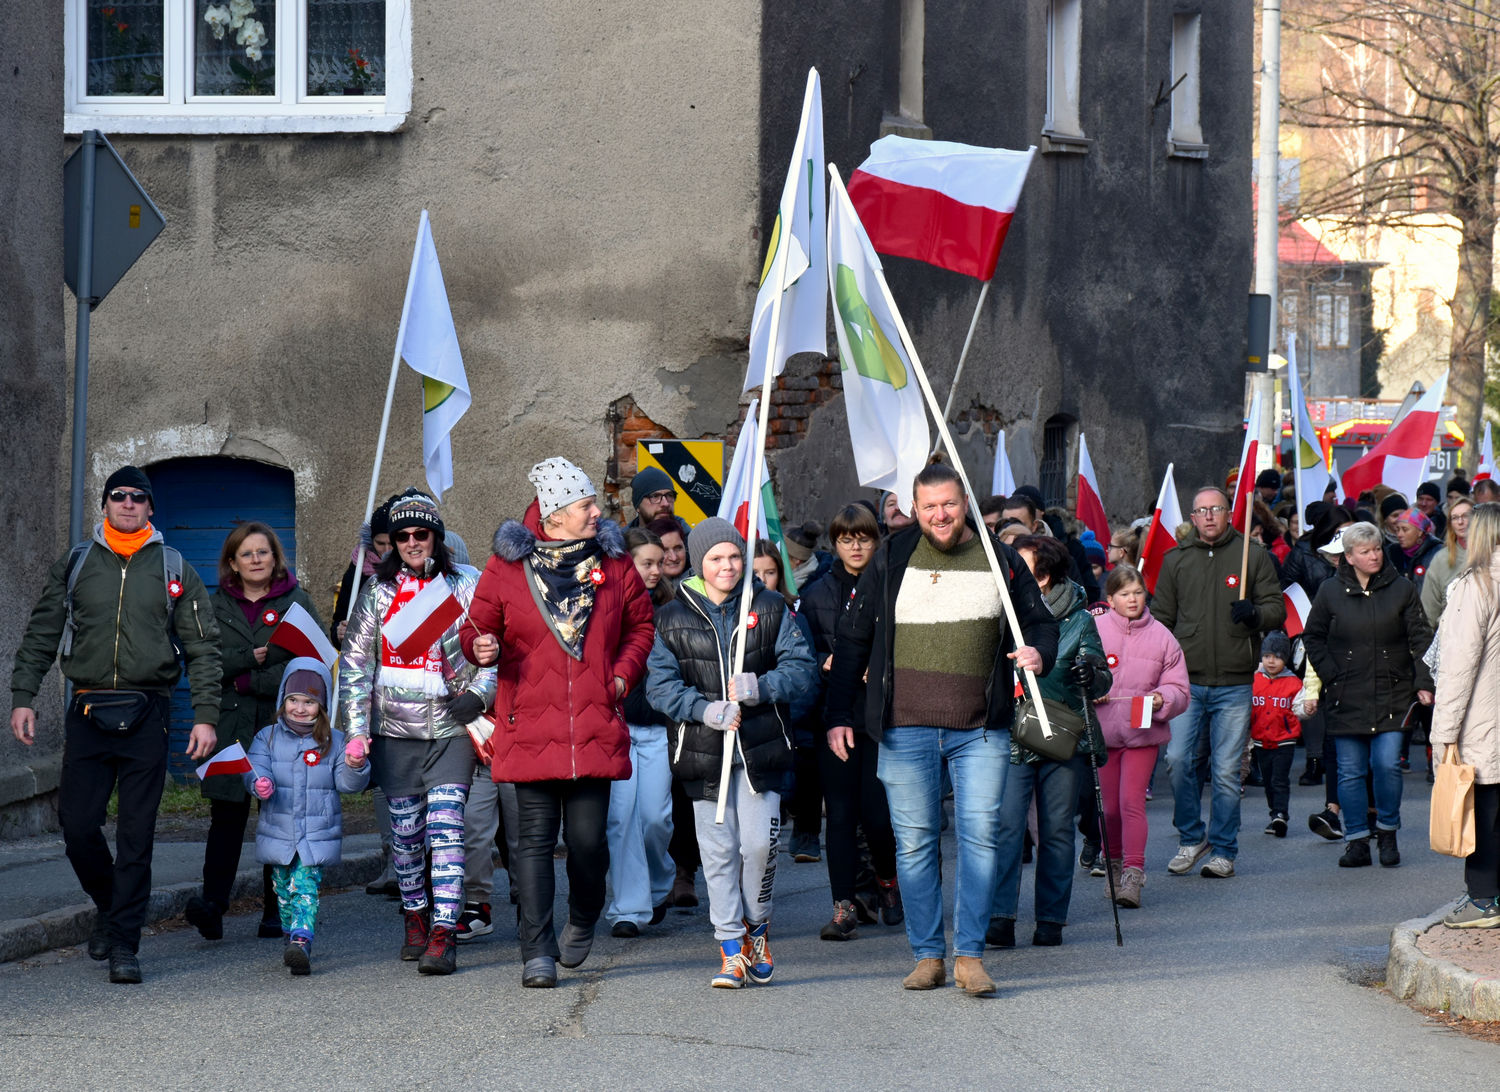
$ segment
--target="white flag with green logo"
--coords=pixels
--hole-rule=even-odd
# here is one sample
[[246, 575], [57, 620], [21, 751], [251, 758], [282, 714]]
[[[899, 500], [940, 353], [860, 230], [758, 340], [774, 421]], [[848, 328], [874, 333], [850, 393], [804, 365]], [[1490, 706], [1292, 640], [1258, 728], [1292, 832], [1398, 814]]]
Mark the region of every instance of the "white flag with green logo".
[[837, 175], [831, 178], [828, 208], [828, 274], [833, 303], [846, 410], [859, 481], [864, 485], [896, 492], [903, 511], [912, 511], [914, 477], [926, 463], [930, 437], [923, 398], [898, 332], [898, 320], [888, 304], [881, 263]]
[[426, 210], [422, 211], [398, 338], [400, 357], [423, 377], [423, 455], [426, 480], [437, 500], [454, 483], [450, 433], [472, 401], [444, 282]]

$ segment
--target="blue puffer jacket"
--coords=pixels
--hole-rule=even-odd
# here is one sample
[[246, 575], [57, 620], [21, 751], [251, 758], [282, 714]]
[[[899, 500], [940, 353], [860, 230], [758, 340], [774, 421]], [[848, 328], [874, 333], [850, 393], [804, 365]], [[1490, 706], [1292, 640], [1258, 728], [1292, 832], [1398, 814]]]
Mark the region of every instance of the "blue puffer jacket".
[[[272, 796], [260, 804], [256, 841], [257, 859], [263, 863], [290, 865], [297, 856], [305, 866], [322, 866], [341, 860], [342, 828], [340, 793], [360, 792], [369, 785], [369, 762], [356, 771], [345, 763], [343, 733], [334, 729], [328, 752], [312, 764], [304, 758], [304, 753], [318, 754], [313, 737], [297, 735], [279, 717], [276, 723], [259, 730], [248, 753], [253, 769], [243, 777], [249, 791], [258, 777], [269, 777], [275, 786]], [[275, 708], [282, 709], [285, 697], [285, 679], [298, 670], [315, 671], [321, 675], [328, 693], [333, 693], [330, 673], [320, 660], [300, 656], [286, 665]]]

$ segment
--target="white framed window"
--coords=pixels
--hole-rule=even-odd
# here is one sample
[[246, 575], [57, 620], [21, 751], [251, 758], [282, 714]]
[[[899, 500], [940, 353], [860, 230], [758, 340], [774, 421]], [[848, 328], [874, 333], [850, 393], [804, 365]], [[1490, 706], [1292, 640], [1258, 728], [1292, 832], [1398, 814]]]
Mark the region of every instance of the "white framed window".
[[1350, 297], [1346, 295], [1340, 295], [1334, 298], [1333, 321], [1333, 343], [1335, 347], [1346, 348], [1350, 346], [1350, 316], [1351, 310]]
[[1333, 322], [1333, 297], [1328, 294], [1317, 294], [1314, 303], [1314, 347], [1319, 348], [1329, 348], [1332, 344]]
[[1207, 147], [1203, 140], [1200, 112], [1200, 44], [1201, 18], [1199, 13], [1173, 14], [1171, 61], [1170, 123], [1168, 137], [1169, 154], [1194, 158], [1206, 158]]
[[901, 0], [901, 7], [898, 111], [904, 118], [919, 122], [923, 120], [924, 104], [925, 26], [925, 0]]
[[1082, 0], [1049, 0], [1047, 25], [1047, 99], [1044, 135], [1059, 144], [1085, 144], [1080, 115], [1080, 77]]
[[412, 95], [411, 0], [65, 0], [65, 133], [96, 129], [109, 133], [248, 133], [394, 131], [405, 121]]

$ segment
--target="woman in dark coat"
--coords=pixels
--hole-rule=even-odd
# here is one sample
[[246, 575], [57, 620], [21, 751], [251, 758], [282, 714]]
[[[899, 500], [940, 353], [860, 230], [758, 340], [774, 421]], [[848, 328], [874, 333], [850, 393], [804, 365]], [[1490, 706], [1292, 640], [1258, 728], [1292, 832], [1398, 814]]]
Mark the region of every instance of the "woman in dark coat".
[[1433, 522], [1417, 508], [1409, 508], [1396, 519], [1394, 531], [1397, 540], [1386, 546], [1387, 556], [1398, 573], [1411, 581], [1420, 596], [1428, 567], [1436, 555], [1444, 544], [1433, 534]]
[[[238, 525], [223, 543], [218, 568], [218, 588], [211, 598], [220, 634], [223, 677], [216, 752], [236, 742], [248, 750], [259, 730], [278, 719], [277, 698], [284, 667], [293, 653], [267, 642], [291, 604], [301, 605], [322, 628], [316, 608], [287, 566], [281, 542], [273, 529], [258, 521]], [[202, 794], [210, 800], [210, 825], [205, 846], [203, 894], [189, 900], [184, 914], [207, 940], [223, 937], [222, 917], [228, 907], [250, 809], [250, 798], [239, 775], [218, 775], [203, 781]], [[268, 865], [263, 871], [263, 913], [258, 935], [280, 938], [282, 929]]]
[[1399, 828], [1402, 781], [1399, 759], [1403, 725], [1414, 702], [1431, 705], [1434, 685], [1423, 658], [1432, 637], [1416, 588], [1386, 562], [1381, 532], [1373, 524], [1359, 523], [1345, 529], [1342, 539], [1344, 554], [1336, 575], [1319, 589], [1302, 634], [1309, 659], [1322, 682], [1321, 706], [1336, 747], [1338, 786], [1346, 846], [1339, 867], [1361, 867], [1371, 865], [1370, 823], [1366, 805], [1365, 774], [1373, 773], [1375, 832], [1381, 864], [1390, 868], [1400, 863], [1396, 832]]

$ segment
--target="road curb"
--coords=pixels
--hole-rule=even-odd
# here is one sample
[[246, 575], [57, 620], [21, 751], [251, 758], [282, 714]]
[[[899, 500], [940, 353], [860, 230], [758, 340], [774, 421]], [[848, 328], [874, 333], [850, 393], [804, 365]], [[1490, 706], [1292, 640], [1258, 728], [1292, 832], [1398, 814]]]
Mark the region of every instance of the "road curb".
[[1412, 919], [1395, 926], [1392, 931], [1386, 977], [1386, 986], [1394, 996], [1422, 1007], [1451, 1013], [1476, 1021], [1500, 1021], [1500, 979], [1482, 976], [1450, 962], [1427, 955], [1417, 945], [1418, 938], [1441, 921], [1442, 917], [1457, 905], [1456, 899], [1424, 917]]
[[[0, 963], [16, 961], [53, 948], [84, 945], [93, 930], [97, 911], [91, 901], [52, 910], [34, 917], [0, 921]], [[367, 883], [379, 874], [383, 866], [383, 850], [378, 847], [347, 853], [339, 863], [324, 867], [324, 888], [329, 889]], [[154, 888], [151, 893], [147, 916], [148, 922], [156, 922], [180, 916], [190, 898], [201, 892], [201, 882], [181, 882]], [[236, 899], [259, 894], [262, 888], [262, 868], [238, 871], [230, 896]]]

